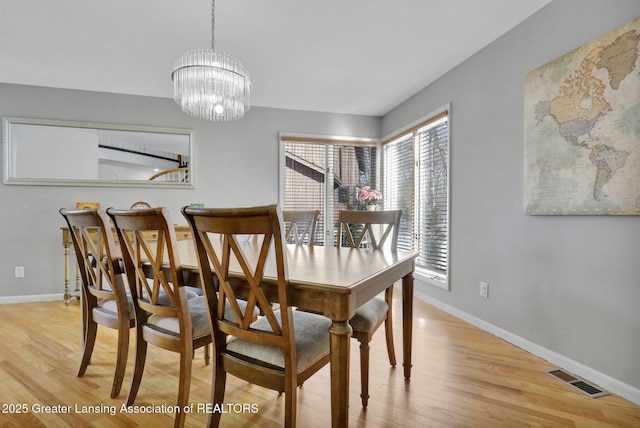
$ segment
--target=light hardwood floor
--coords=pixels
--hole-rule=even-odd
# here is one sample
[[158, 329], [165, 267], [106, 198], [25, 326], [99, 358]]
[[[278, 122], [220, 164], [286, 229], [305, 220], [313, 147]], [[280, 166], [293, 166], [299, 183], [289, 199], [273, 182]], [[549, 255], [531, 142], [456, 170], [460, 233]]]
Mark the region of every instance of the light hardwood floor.
[[[367, 410], [361, 409], [359, 393], [358, 345], [354, 340], [351, 345], [350, 427], [369, 427], [640, 427], [640, 407], [615, 395], [594, 399], [587, 397], [545, 374], [552, 367], [549, 363], [424, 303], [416, 300], [414, 308], [413, 373], [410, 381], [404, 381], [401, 367], [389, 368], [383, 334], [376, 334], [371, 344], [370, 400]], [[92, 362], [83, 378], [76, 377], [80, 356], [80, 311], [76, 301], [67, 307], [61, 302], [0, 305], [0, 427], [152, 427], [172, 426], [173, 414], [128, 414], [121, 411], [130, 378], [133, 356], [131, 352], [122, 393], [116, 400], [109, 397], [115, 359], [116, 331], [100, 328]], [[284, 399], [274, 392], [229, 377], [226, 399], [228, 405], [222, 418], [222, 427], [282, 427]], [[178, 355], [151, 346], [136, 406], [173, 406], [177, 397]], [[329, 373], [328, 366], [302, 386], [298, 398], [298, 427], [330, 427]], [[211, 368], [204, 365], [202, 351], [198, 351], [194, 364], [190, 399], [195, 411], [187, 417], [186, 427], [203, 427], [208, 416], [196, 406], [207, 404], [210, 392]], [[401, 351], [400, 293], [395, 293], [394, 314], [397, 348]], [[94, 413], [80, 413], [85, 406], [93, 406]], [[27, 413], [14, 413], [25, 406]], [[51, 413], [57, 410], [71, 410], [67, 413]], [[49, 409], [41, 408], [37, 414], [38, 406], [53, 406]]]

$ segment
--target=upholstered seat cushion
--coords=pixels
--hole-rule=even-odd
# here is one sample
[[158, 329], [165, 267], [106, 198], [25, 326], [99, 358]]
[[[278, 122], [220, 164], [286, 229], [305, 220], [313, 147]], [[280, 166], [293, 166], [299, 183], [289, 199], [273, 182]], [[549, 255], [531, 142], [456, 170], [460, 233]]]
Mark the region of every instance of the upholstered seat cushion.
[[376, 324], [384, 317], [388, 309], [387, 303], [381, 298], [375, 297], [357, 309], [355, 314], [349, 322], [353, 330], [364, 331], [371, 331]]
[[[188, 304], [191, 317], [192, 327], [192, 334], [193, 338], [197, 338], [202, 337], [211, 333], [207, 310], [207, 305], [203, 296], [199, 296], [188, 300]], [[155, 326], [159, 328], [176, 334], [180, 334], [178, 319], [174, 317], [164, 316], [155, 314], [148, 317], [147, 324]]]
[[[225, 301], [225, 319], [226, 319], [235, 323], [236, 319], [235, 315], [228, 301]], [[239, 306], [242, 313], [243, 314], [246, 312], [247, 302], [243, 300], [238, 299], [237, 301]], [[256, 307], [254, 307], [253, 314], [253, 319], [257, 318], [260, 313], [259, 309]]]
[[[203, 295], [203, 289], [196, 287], [186, 285], [188, 286], [184, 286], [185, 292], [188, 299], [192, 299]], [[160, 289], [160, 293], [158, 299], [158, 304], [167, 306], [171, 306], [169, 300], [164, 290]], [[147, 282], [148, 282], [151, 288], [153, 288], [153, 278], [147, 278]], [[146, 299], [146, 292], [145, 297]]]
[[[103, 310], [115, 313], [117, 313], [116, 303], [114, 299], [100, 299], [98, 302], [98, 306]], [[195, 287], [189, 286], [185, 286], [186, 295], [189, 300], [203, 295], [202, 289]], [[165, 292], [161, 290], [159, 298], [158, 303], [162, 305], [169, 305], [169, 300]], [[134, 316], [134, 311], [133, 302], [130, 293], [127, 293], [127, 297], [129, 306], [129, 312], [132, 319]]]
[[[192, 334], [195, 339], [211, 333], [207, 310], [207, 303], [203, 296], [188, 299], [188, 304], [192, 320]], [[179, 334], [179, 324], [177, 318], [157, 315], [151, 315], [147, 323], [171, 332]], [[225, 312], [225, 318], [229, 319], [233, 321], [235, 317], [227, 301]], [[244, 310], [246, 303], [239, 300], [240, 307]], [[259, 312], [256, 307], [254, 310], [254, 316], [257, 316]]]
[[199, 296], [203, 296], [204, 293], [202, 288], [186, 285], [185, 287], [187, 294], [188, 299]]
[[[294, 327], [297, 357], [297, 371], [301, 372], [329, 353], [330, 348], [329, 341], [329, 328], [331, 324], [331, 320], [320, 315], [299, 311], [293, 311]], [[236, 338], [231, 338], [226, 346], [228, 351], [262, 361], [278, 367], [284, 368], [284, 353], [282, 348], [255, 343]], [[266, 318], [262, 317], [252, 324], [252, 328], [267, 331], [272, 331]], [[280, 312], [275, 312], [279, 319]]]
[[[115, 299], [98, 299], [98, 306], [101, 310], [117, 314], [117, 307]], [[133, 306], [133, 302], [130, 295], [127, 293], [127, 297], [129, 309], [129, 314], [132, 320], [135, 316], [134, 308]]]

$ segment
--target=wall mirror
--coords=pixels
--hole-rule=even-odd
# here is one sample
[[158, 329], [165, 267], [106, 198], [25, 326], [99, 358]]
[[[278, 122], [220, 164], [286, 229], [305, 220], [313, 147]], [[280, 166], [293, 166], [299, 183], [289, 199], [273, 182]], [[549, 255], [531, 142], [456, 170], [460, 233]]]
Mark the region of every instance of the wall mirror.
[[185, 129], [65, 121], [11, 117], [4, 117], [3, 122], [3, 180], [4, 184], [39, 185], [141, 187], [194, 188], [192, 131]]

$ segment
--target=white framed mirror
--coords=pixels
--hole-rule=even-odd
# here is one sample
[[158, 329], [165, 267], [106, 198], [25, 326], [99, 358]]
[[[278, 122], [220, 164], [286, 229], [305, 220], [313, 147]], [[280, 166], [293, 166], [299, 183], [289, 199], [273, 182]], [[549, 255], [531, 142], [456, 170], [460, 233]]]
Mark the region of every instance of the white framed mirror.
[[30, 185], [139, 187], [194, 188], [193, 149], [192, 131], [187, 129], [67, 121], [14, 117], [4, 117], [2, 122], [3, 132], [3, 182], [7, 184]]

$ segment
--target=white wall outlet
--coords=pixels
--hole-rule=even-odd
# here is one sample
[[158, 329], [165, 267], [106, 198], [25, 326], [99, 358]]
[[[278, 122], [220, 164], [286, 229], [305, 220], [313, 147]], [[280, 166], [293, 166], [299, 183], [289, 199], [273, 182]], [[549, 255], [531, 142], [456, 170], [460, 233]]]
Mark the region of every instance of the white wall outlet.
[[24, 266], [15, 266], [15, 278], [24, 278], [25, 274]]
[[489, 298], [488, 297], [489, 284], [485, 282], [480, 282], [480, 296], [485, 298]]

